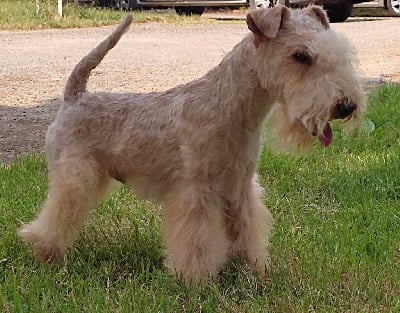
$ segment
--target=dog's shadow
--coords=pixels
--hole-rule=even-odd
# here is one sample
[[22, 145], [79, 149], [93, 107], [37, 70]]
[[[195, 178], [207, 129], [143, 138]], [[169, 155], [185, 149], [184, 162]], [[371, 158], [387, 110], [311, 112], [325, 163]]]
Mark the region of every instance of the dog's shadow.
[[3, 134], [0, 137], [0, 163], [10, 163], [21, 157], [34, 153], [41, 153], [44, 149], [44, 145], [45, 135], [50, 124], [55, 118], [57, 112], [61, 104], [61, 100], [58, 98], [43, 101], [40, 105], [34, 106], [8, 106], [0, 105], [0, 134]]
[[[84, 275], [91, 273], [107, 273], [107, 278], [113, 281], [120, 281], [129, 277], [133, 277], [140, 283], [150, 284], [161, 279], [169, 282], [165, 287], [171, 288], [178, 292], [185, 292], [187, 288], [205, 292], [210, 288], [217, 288], [221, 293], [230, 292], [241, 294], [240, 290], [231, 286], [247, 286], [259, 295], [267, 292], [270, 279], [260, 281], [252, 265], [247, 264], [240, 258], [228, 261], [221, 270], [218, 276], [213, 279], [210, 278], [207, 284], [199, 283], [185, 284], [180, 278], [170, 274], [164, 264], [163, 243], [161, 233], [162, 208], [150, 202], [136, 199], [128, 187], [121, 187], [109, 199], [102, 203], [90, 218], [81, 234], [66, 258], [66, 265], [69, 270]], [[267, 272], [267, 277], [273, 275], [274, 270], [270, 268]]]
[[103, 266], [111, 266], [116, 276], [122, 273], [139, 273], [146, 272], [146, 277], [155, 270], [163, 270], [163, 251], [160, 230], [161, 218], [160, 207], [148, 201], [137, 200], [127, 187], [121, 187], [107, 200], [100, 205], [92, 215], [68, 256], [71, 264], [79, 262], [96, 271]]

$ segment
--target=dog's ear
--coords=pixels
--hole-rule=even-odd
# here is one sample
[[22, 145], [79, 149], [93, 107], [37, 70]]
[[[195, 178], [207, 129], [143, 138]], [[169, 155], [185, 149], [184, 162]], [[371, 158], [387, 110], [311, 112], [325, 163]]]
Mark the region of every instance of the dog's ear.
[[256, 47], [263, 42], [275, 37], [281, 27], [284, 20], [285, 19], [289, 18], [290, 12], [288, 8], [284, 6], [279, 6], [274, 8], [266, 9], [261, 9], [253, 11], [247, 14], [246, 19], [247, 24], [249, 29], [253, 32], [254, 36], [254, 43]]
[[326, 28], [324, 29], [329, 29], [330, 27], [329, 21], [328, 17], [326, 13], [322, 8], [322, 7], [314, 5], [311, 5], [305, 9], [308, 15], [317, 20]]

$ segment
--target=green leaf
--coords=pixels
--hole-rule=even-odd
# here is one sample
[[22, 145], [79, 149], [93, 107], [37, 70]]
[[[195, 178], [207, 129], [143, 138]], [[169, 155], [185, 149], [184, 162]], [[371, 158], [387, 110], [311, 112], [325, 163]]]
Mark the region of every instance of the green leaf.
[[363, 130], [369, 134], [372, 134], [370, 133], [374, 132], [375, 128], [376, 128], [374, 122], [368, 119], [363, 122]]

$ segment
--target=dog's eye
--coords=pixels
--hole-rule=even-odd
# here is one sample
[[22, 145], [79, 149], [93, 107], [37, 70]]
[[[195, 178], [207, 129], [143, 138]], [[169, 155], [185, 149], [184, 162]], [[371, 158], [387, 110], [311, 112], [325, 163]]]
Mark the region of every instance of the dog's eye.
[[297, 52], [293, 54], [293, 58], [298, 62], [302, 64], [311, 64], [312, 60], [311, 56], [306, 53], [302, 52]]

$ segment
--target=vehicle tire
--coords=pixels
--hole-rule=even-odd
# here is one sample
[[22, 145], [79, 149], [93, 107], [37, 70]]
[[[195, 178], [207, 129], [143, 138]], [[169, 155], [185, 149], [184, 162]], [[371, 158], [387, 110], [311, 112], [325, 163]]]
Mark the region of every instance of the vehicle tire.
[[120, 10], [129, 10], [129, 0], [113, 0], [111, 6], [113, 9]]
[[108, 1], [106, 0], [96, 0], [95, 2], [95, 6], [105, 8], [103, 7], [108, 7]]
[[387, 0], [387, 8], [392, 16], [399, 17], [400, 17], [400, 0]]
[[140, 10], [141, 8], [142, 7], [138, 4], [137, 0], [128, 0], [128, 10]]
[[351, 15], [353, 4], [351, 0], [348, 1], [340, 4], [327, 6], [323, 7], [327, 10], [327, 14], [331, 23], [343, 22], [344, 21]]
[[197, 6], [190, 7], [192, 6], [189, 6], [185, 7], [175, 7], [177, 14], [181, 15], [185, 15], [189, 16], [194, 15], [200, 15], [204, 13], [205, 9], [206, 8], [201, 6], [195, 7]]

